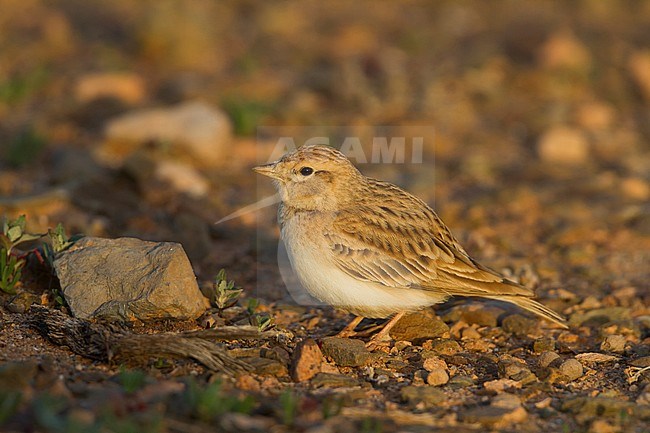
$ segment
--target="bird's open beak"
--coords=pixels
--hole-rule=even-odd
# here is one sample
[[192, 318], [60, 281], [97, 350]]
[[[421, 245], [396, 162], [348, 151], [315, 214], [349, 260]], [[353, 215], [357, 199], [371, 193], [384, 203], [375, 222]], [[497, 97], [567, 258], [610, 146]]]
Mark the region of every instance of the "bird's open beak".
[[279, 180], [280, 178], [278, 174], [275, 169], [276, 169], [277, 163], [273, 162], [275, 163], [266, 164], [261, 166], [254, 167], [253, 170], [254, 171], [265, 176], [270, 177], [274, 179], [278, 179]]

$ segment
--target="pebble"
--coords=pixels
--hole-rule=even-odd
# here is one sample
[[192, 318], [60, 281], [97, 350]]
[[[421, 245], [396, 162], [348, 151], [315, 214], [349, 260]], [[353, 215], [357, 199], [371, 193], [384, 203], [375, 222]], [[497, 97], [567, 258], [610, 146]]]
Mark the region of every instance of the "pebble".
[[423, 366], [424, 369], [430, 372], [434, 370], [443, 369], [441, 370], [446, 370], [449, 368], [444, 360], [436, 356], [432, 356], [424, 359]]
[[457, 341], [448, 339], [436, 339], [434, 340], [430, 340], [424, 343], [422, 346], [425, 351], [422, 352], [422, 356], [425, 357], [425, 354], [430, 352], [431, 354], [438, 355], [454, 355], [462, 350], [460, 345]]
[[555, 362], [560, 359], [561, 359], [560, 355], [555, 352], [549, 351], [545, 352], [544, 352], [539, 356], [538, 361], [538, 365], [541, 367], [545, 368], [550, 366]]
[[551, 338], [546, 337], [540, 338], [534, 341], [533, 345], [533, 349], [534, 353], [541, 353], [549, 351], [553, 351], [555, 348], [555, 340]]
[[584, 369], [581, 363], [577, 359], [570, 358], [563, 362], [559, 367], [559, 371], [571, 381], [575, 380], [581, 377], [584, 373]]
[[254, 357], [252, 358], [243, 358], [244, 361], [253, 366], [255, 373], [262, 376], [269, 376], [280, 377], [285, 376], [289, 373], [286, 367], [283, 363], [270, 359], [266, 358], [260, 358]]
[[650, 101], [650, 52], [641, 50], [632, 55], [629, 61], [629, 69], [634, 80], [647, 101]]
[[539, 54], [539, 59], [541, 63], [545, 68], [554, 69], [565, 69], [581, 71], [585, 71], [590, 67], [592, 59], [588, 47], [570, 31], [564, 30], [559, 30], [552, 34], [548, 39], [541, 47]]
[[512, 357], [500, 359], [497, 365], [500, 377], [510, 379], [521, 382], [525, 384], [533, 382], [537, 380], [536, 376], [531, 371], [526, 365], [525, 361]]
[[437, 369], [430, 370], [427, 376], [427, 384], [434, 386], [440, 386], [445, 384], [449, 382], [450, 378], [448, 373], [445, 369], [441, 368], [435, 368]]
[[29, 310], [32, 304], [40, 304], [40, 297], [36, 295], [26, 291], [19, 291], [16, 295], [12, 297], [10, 301], [6, 305], [6, 309], [14, 313], [18, 313], [22, 314]]
[[626, 338], [621, 335], [607, 335], [603, 341], [600, 346], [601, 351], [607, 352], [611, 352], [621, 354], [625, 352]]
[[352, 387], [357, 386], [361, 383], [357, 379], [348, 375], [340, 374], [319, 372], [313, 377], [311, 381], [311, 385], [316, 388], [326, 387], [329, 388]]
[[441, 337], [449, 331], [449, 328], [443, 321], [436, 317], [432, 317], [420, 312], [416, 312], [405, 316], [397, 322], [390, 332], [391, 337], [397, 340], [402, 340], [414, 342], [418, 342], [435, 338]]
[[293, 353], [290, 370], [291, 376], [294, 381], [299, 382], [311, 379], [316, 374], [321, 371], [321, 367], [324, 361], [322, 352], [317, 343], [312, 339], [307, 339], [299, 343]]
[[625, 307], [606, 307], [604, 308], [597, 308], [586, 312], [582, 311], [578, 311], [572, 314], [569, 319], [569, 324], [572, 326], [600, 325], [611, 322], [616, 322], [631, 319], [630, 309]]
[[521, 337], [534, 333], [538, 328], [538, 324], [537, 320], [528, 318], [518, 314], [513, 314], [503, 319], [502, 325], [503, 331], [511, 333], [516, 336]]
[[408, 385], [402, 388], [400, 392], [401, 398], [404, 402], [406, 402], [413, 407], [421, 403], [430, 407], [439, 405], [447, 400], [447, 398], [444, 392], [438, 388], [433, 387]]
[[353, 367], [362, 366], [368, 364], [372, 358], [372, 354], [367, 349], [363, 341], [357, 339], [353, 339], [334, 337], [328, 337], [322, 340], [322, 350], [323, 354], [331, 358], [337, 365]]
[[642, 201], [647, 201], [650, 197], [650, 184], [641, 178], [635, 177], [630, 177], [622, 180], [621, 185], [621, 189], [623, 193], [628, 197], [635, 200]]
[[499, 379], [495, 380], [489, 381], [483, 383], [483, 385], [486, 390], [493, 391], [499, 393], [503, 392], [507, 389], [513, 388], [516, 389], [520, 389], [522, 386], [521, 382], [516, 381], [511, 379]]
[[469, 423], [477, 423], [487, 427], [499, 428], [514, 423], [519, 423], [525, 421], [528, 415], [525, 409], [522, 407], [521, 402], [517, 396], [510, 394], [501, 394], [494, 397], [490, 405], [474, 407], [466, 410], [459, 413], [459, 419], [464, 422]]
[[559, 126], [548, 130], [542, 134], [537, 144], [537, 150], [540, 157], [543, 162], [551, 164], [578, 165], [582, 165], [588, 161], [590, 154], [590, 147], [587, 138], [581, 130], [564, 126]]
[[135, 104], [141, 102], [144, 98], [146, 94], [144, 80], [138, 75], [130, 73], [93, 73], [82, 76], [76, 84], [74, 91], [76, 99], [83, 103], [102, 98], [113, 98], [129, 104]]
[[467, 375], [457, 375], [452, 378], [448, 381], [449, 386], [454, 389], [465, 388], [474, 385], [474, 379]]
[[610, 355], [601, 353], [585, 352], [587, 353], [576, 354], [574, 357], [582, 363], [600, 363], [616, 361], [620, 359], [620, 357], [614, 355]]
[[464, 328], [461, 332], [461, 339], [465, 340], [466, 339], [479, 339], [481, 338], [481, 334], [475, 329], [471, 327], [466, 327], [468, 328]]
[[468, 324], [475, 324], [481, 326], [485, 326], [496, 327], [498, 319], [505, 311], [504, 309], [483, 304], [481, 305], [468, 303], [468, 304], [459, 305], [454, 307], [442, 317], [446, 322], [455, 322], [462, 321]]

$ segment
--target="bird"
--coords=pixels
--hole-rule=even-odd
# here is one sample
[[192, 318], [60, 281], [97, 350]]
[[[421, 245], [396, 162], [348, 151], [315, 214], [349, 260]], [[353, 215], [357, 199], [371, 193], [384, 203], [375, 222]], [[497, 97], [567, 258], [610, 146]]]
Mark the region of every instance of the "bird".
[[391, 340], [389, 332], [404, 314], [432, 306], [457, 296], [484, 298], [511, 303], [565, 328], [567, 323], [562, 316], [534, 299], [534, 292], [472, 259], [433, 209], [422, 200], [393, 184], [364, 176], [343, 153], [328, 145], [305, 145], [285, 154], [275, 162], [252, 168], [255, 172], [271, 178], [279, 194], [278, 223], [290, 263], [302, 286], [315, 298], [357, 316], [337, 336], [354, 336], [357, 325], [365, 318], [390, 318], [379, 332], [372, 337], [368, 346], [377, 346]]

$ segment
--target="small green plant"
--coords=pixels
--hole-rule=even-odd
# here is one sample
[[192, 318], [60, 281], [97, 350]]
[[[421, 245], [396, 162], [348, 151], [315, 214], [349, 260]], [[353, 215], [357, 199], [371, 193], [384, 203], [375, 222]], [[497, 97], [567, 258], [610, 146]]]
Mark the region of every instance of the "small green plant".
[[42, 247], [43, 255], [45, 260], [52, 270], [54, 268], [53, 264], [56, 254], [66, 250], [69, 248], [78, 240], [84, 236], [79, 234], [69, 237], [68, 237], [62, 224], [60, 222], [54, 230], [50, 229], [48, 231], [48, 236], [50, 240], [50, 243], [44, 243]]
[[323, 400], [321, 409], [322, 411], [323, 419], [327, 419], [337, 415], [341, 412], [343, 405], [343, 399], [339, 396], [328, 396]]
[[21, 392], [17, 391], [3, 390], [0, 393], [0, 425], [4, 424], [7, 421], [16, 413], [23, 397]]
[[272, 328], [275, 324], [273, 319], [274, 318], [267, 314], [252, 314], [249, 320], [250, 324], [257, 327], [260, 332], [266, 331]]
[[222, 311], [235, 305], [237, 302], [243, 290], [243, 289], [236, 287], [234, 281], [228, 281], [226, 274], [225, 269], [221, 269], [217, 275], [213, 284], [213, 289], [210, 295], [210, 303], [221, 311]]
[[382, 423], [379, 419], [375, 418], [367, 417], [362, 420], [361, 425], [359, 431], [363, 433], [381, 433], [383, 429]]
[[22, 275], [22, 269], [26, 263], [25, 258], [14, 254], [12, 250], [18, 245], [22, 243], [38, 239], [43, 236], [25, 233], [25, 228], [26, 220], [24, 214], [15, 220], [10, 221], [5, 218], [2, 225], [2, 233], [0, 233], [0, 290], [9, 294], [15, 294]]
[[118, 381], [124, 390], [128, 394], [132, 394], [142, 388], [146, 383], [147, 379], [147, 375], [143, 371], [137, 370], [133, 370], [121, 369], [117, 377]]
[[231, 98], [223, 101], [223, 107], [230, 117], [234, 127], [235, 134], [241, 136], [249, 136], [255, 134], [257, 127], [264, 116], [271, 112], [272, 108], [269, 104], [258, 101], [238, 98]]
[[299, 399], [294, 392], [287, 390], [280, 395], [279, 399], [281, 407], [282, 412], [281, 414], [283, 423], [288, 426], [293, 426], [297, 415]]
[[256, 311], [259, 305], [259, 299], [255, 298], [251, 298], [247, 300], [247, 305], [246, 307], [248, 314], [252, 316]]
[[22, 167], [34, 161], [42, 152], [46, 146], [46, 139], [32, 128], [27, 128], [19, 133], [9, 143], [5, 157], [10, 166], [15, 167]]
[[209, 422], [226, 413], [233, 412], [249, 414], [255, 405], [255, 402], [251, 396], [247, 396], [243, 398], [225, 395], [223, 391], [221, 382], [217, 381], [204, 387], [202, 387], [193, 379], [188, 382], [186, 390], [183, 396], [183, 402], [189, 405], [191, 410], [192, 416], [204, 422]]

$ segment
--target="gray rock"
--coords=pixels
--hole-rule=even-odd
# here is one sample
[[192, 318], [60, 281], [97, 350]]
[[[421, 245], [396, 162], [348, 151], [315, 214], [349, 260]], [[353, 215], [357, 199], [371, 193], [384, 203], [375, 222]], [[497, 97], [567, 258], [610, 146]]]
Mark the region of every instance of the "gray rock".
[[447, 398], [444, 392], [438, 388], [426, 386], [416, 386], [410, 385], [402, 388], [400, 394], [403, 401], [406, 402], [413, 407], [420, 403], [424, 403], [424, 405], [429, 407], [438, 405], [447, 400]]
[[322, 340], [322, 352], [333, 360], [338, 366], [348, 366], [353, 367], [365, 365], [370, 362], [372, 356], [366, 347], [363, 341], [355, 339], [342, 338], [336, 337], [328, 337]]
[[404, 340], [414, 342], [418, 342], [443, 336], [443, 335], [449, 331], [449, 327], [437, 317], [432, 317], [420, 312], [416, 312], [405, 316], [397, 322], [390, 332], [391, 337], [397, 340]]
[[[232, 133], [232, 127], [229, 119], [225, 113], [203, 103], [197, 102], [187, 102], [171, 108], [138, 110], [123, 115], [110, 121], [107, 125], [105, 133], [109, 141], [120, 141], [133, 142], [136, 149], [140, 144], [152, 141], [160, 141], [169, 142], [177, 146], [182, 146], [199, 162], [209, 165], [217, 165], [227, 160], [224, 155], [228, 148]], [[113, 156], [107, 146], [99, 152], [102, 156], [110, 160]]]
[[63, 294], [74, 316], [86, 319], [99, 317], [109, 320], [138, 319], [144, 321], [163, 318], [186, 319], [196, 318], [209, 307], [209, 302], [200, 292], [190, 263], [181, 245], [167, 242], [150, 242], [132, 238], [107, 239], [87, 237], [80, 240], [56, 258], [54, 266], [61, 285]]
[[625, 352], [626, 337], [620, 335], [610, 335], [605, 338], [601, 344], [600, 348], [602, 351], [609, 352], [617, 353], [621, 354]]

